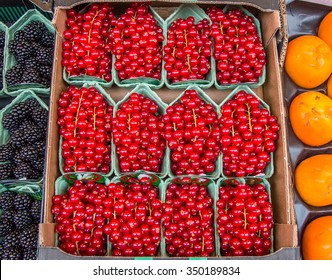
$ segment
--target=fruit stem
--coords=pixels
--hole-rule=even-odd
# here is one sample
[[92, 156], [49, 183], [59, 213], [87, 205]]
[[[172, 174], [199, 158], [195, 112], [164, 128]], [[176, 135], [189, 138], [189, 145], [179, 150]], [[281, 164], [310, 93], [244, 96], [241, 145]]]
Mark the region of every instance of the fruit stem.
[[94, 107], [93, 120], [93, 127], [95, 131], [96, 129], [96, 107]]
[[[88, 39], [88, 43], [90, 43], [91, 38], [91, 34], [92, 28], [94, 21], [100, 12], [100, 11], [101, 10], [97, 11], [91, 22], [91, 28], [89, 30]], [[90, 52], [91, 51], [88, 51], [88, 56]]]
[[190, 57], [191, 56], [187, 55], [187, 59], [188, 69], [190, 73], [192, 72], [190, 64]]
[[252, 121], [250, 107], [248, 104], [249, 103], [246, 103], [248, 116], [248, 120], [249, 128], [250, 132], [252, 132]]
[[244, 213], [243, 211], [244, 217], [244, 228], [245, 230], [247, 226], [246, 213], [247, 215], [246, 211], [246, 208], [244, 208]]
[[177, 130], [176, 125], [177, 124], [173, 123], [173, 128], [175, 132]]
[[[234, 125], [232, 125], [232, 136], [236, 135], [235, 134]], [[233, 119], [233, 116], [235, 112], [235, 110], [233, 110], [231, 115]]]
[[75, 242], [76, 248], [76, 252], [78, 256], [79, 254], [78, 241]]
[[195, 113], [194, 109], [192, 109], [194, 120], [194, 124], [196, 128], [197, 126], [197, 120], [196, 122], [197, 118], [197, 117]]
[[130, 124], [131, 118], [131, 114], [128, 114], [128, 118], [127, 122], [128, 126], [127, 127], [130, 132], [131, 127]]

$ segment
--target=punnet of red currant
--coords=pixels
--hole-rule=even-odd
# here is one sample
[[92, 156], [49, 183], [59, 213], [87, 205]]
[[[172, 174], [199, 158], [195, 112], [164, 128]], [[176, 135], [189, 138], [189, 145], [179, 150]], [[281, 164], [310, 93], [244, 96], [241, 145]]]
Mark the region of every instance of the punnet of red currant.
[[62, 173], [75, 172], [99, 172], [109, 176], [112, 172], [112, 157], [111, 153], [113, 108], [114, 102], [99, 84], [92, 85], [84, 84], [81, 88], [70, 86], [62, 92], [58, 101], [58, 111], [57, 109], [60, 140], [60, 153], [59, 158], [60, 170]]
[[178, 98], [167, 107], [166, 114], [162, 117], [163, 127], [163, 136], [170, 150], [170, 176], [191, 175], [208, 175], [212, 178], [218, 178], [220, 170], [220, 152], [221, 128], [217, 111], [218, 107], [199, 87], [193, 86], [187, 88]]
[[166, 19], [164, 31], [165, 36], [164, 55], [164, 75], [165, 83], [168, 88], [185, 88], [190, 84], [198, 84], [203, 88], [208, 88], [212, 86], [214, 82], [211, 68], [212, 68], [211, 56], [212, 54], [212, 43], [210, 22], [209, 18], [201, 8], [196, 5], [181, 5], [173, 14]]
[[249, 84], [253, 87], [257, 87], [263, 84], [265, 80], [266, 53], [262, 43], [260, 27], [260, 23], [250, 12], [243, 8], [231, 8], [226, 6], [224, 10], [216, 7], [211, 7], [206, 10], [212, 22], [211, 29], [211, 34], [214, 44], [213, 56], [215, 60], [216, 77], [215, 86], [219, 89], [234, 87], [239, 84]]
[[216, 255], [215, 240], [213, 199], [216, 187], [212, 180], [203, 177], [187, 176], [169, 178], [165, 181], [166, 191], [163, 195], [162, 213], [162, 230], [165, 241], [164, 255], [176, 257], [206, 257]]
[[85, 81], [90, 79], [98, 81], [105, 86], [111, 86], [112, 82], [112, 37], [111, 32], [117, 22], [113, 12], [113, 8], [110, 3], [94, 3], [87, 6], [83, 13], [74, 8], [67, 10], [66, 29], [63, 33], [62, 51], [62, 65], [64, 68], [63, 76], [65, 81], [71, 84], [81, 84]]
[[260, 256], [269, 254], [273, 249], [272, 230], [273, 232], [273, 212], [270, 195], [270, 185], [266, 179], [249, 179], [245, 180], [241, 179], [223, 179], [218, 181], [218, 198], [216, 202], [216, 209], [217, 213], [216, 222], [218, 240], [217, 244], [219, 244], [217, 251], [219, 256]]
[[108, 252], [107, 236], [103, 230], [107, 222], [109, 210], [103, 202], [108, 198], [108, 189], [107, 185], [110, 183], [109, 179], [97, 174], [80, 174], [82, 175], [68, 174], [58, 178], [55, 183], [55, 194], [52, 198], [52, 204], [51, 211], [54, 216], [54, 220], [56, 224], [55, 228], [57, 235], [57, 246], [65, 252], [73, 255], [88, 256], [105, 256]]
[[115, 177], [107, 187], [107, 197], [102, 203], [105, 215], [107, 212], [108, 223], [103, 226], [103, 232], [108, 236], [111, 243], [111, 256], [155, 256], [160, 255], [161, 233], [162, 204], [160, 199], [163, 183], [156, 175], [144, 173], [137, 173], [119, 177]]
[[270, 113], [269, 106], [262, 100], [247, 86], [238, 86], [225, 100], [220, 107], [221, 117], [220, 115], [221, 133], [222, 171], [223, 177], [250, 177], [255, 176], [268, 178], [272, 176], [274, 168], [273, 165], [273, 154], [276, 149], [276, 144], [280, 127], [276, 117]]
[[137, 86], [122, 99], [116, 106], [112, 127], [113, 140], [114, 146], [114, 171], [116, 175], [131, 172], [135, 172], [140, 170], [157, 173], [162, 177], [166, 176], [168, 172], [167, 146], [166, 141], [163, 137], [163, 127], [162, 116], [165, 112], [166, 104], [146, 85], [142, 84]]
[[162, 64], [163, 56], [162, 49], [164, 37], [163, 34], [163, 27], [164, 21], [154, 10], [149, 3], [131, 3], [130, 7], [124, 12], [116, 22], [115, 28], [112, 31], [112, 51], [115, 57], [113, 73], [114, 75], [114, 82], [121, 87], [126, 87], [136, 85], [143, 82], [147, 83], [153, 88], [159, 88], [163, 85], [162, 72]]

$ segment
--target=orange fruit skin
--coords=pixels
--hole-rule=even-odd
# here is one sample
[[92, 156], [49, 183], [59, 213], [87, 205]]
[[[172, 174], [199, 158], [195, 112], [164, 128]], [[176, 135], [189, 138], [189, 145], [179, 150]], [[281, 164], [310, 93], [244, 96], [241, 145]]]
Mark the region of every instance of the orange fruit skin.
[[295, 177], [295, 187], [298, 193], [303, 200], [308, 204], [313, 206], [318, 207], [326, 206], [332, 204], [332, 154], [320, 154], [308, 158], [302, 161], [296, 168], [294, 173]]
[[319, 37], [327, 43], [332, 50], [332, 12], [329, 12], [323, 19], [320, 24], [318, 30], [318, 37]]
[[303, 232], [302, 241], [302, 255], [305, 260], [332, 260], [332, 216], [322, 216], [308, 223]]
[[326, 81], [332, 72], [332, 50], [324, 41], [317, 36], [311, 35], [304, 35], [291, 40], [287, 48], [285, 60], [285, 70], [294, 83], [303, 88], [310, 89], [317, 87]]
[[328, 80], [327, 85], [327, 94], [331, 99], [332, 97], [332, 74]]
[[332, 140], [332, 100], [326, 95], [322, 93], [314, 91], [308, 91], [300, 94], [294, 98], [290, 105], [289, 116], [291, 126], [296, 136], [305, 144], [312, 146], [320, 146], [326, 144]]

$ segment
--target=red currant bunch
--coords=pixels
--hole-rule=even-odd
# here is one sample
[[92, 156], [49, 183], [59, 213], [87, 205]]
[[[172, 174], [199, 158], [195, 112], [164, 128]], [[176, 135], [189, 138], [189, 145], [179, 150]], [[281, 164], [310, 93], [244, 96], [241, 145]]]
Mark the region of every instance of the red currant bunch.
[[221, 128], [219, 123], [218, 116], [212, 105], [207, 103], [201, 99], [195, 90], [191, 89], [185, 91], [180, 100], [167, 108], [166, 113], [162, 119], [164, 124], [163, 131], [163, 135], [166, 140], [171, 151], [171, 171], [176, 175], [181, 175], [188, 174], [193, 175], [206, 174], [214, 172], [216, 168], [215, 163], [219, 156], [220, 152], [220, 144]]
[[149, 177], [144, 176], [140, 178], [131, 178], [126, 182], [112, 183], [108, 185], [108, 197], [102, 202], [105, 208], [110, 213], [109, 222], [103, 229], [104, 233], [108, 235], [109, 239], [112, 244], [112, 256], [157, 256], [161, 239], [161, 222], [162, 212], [161, 207], [162, 203], [159, 199], [159, 189], [153, 185]]
[[257, 83], [263, 73], [263, 69], [266, 63], [266, 54], [256, 26], [253, 17], [246, 15], [239, 9], [232, 9], [225, 13], [219, 8], [214, 7], [208, 9], [208, 14], [212, 22], [211, 30], [211, 34], [214, 40], [214, 57], [216, 61], [216, 78], [218, 83], [222, 85], [244, 83]]
[[111, 134], [113, 114], [113, 107], [107, 103], [101, 93], [95, 87], [88, 87], [77, 88], [73, 86], [69, 86], [61, 95], [58, 102], [59, 107], [57, 111], [58, 115], [59, 134], [62, 136], [61, 153], [63, 160], [62, 168], [65, 173], [70, 172], [100, 172], [106, 174], [110, 172], [111, 162]]
[[210, 37], [210, 28], [209, 21], [206, 19], [200, 20], [196, 25], [194, 17], [190, 16], [188, 18], [175, 20], [170, 26], [167, 32], [167, 42], [164, 48], [164, 62], [165, 60], [164, 68], [167, 73], [167, 79], [172, 83], [180, 82], [190, 80], [204, 80], [211, 69], [211, 51], [212, 41]]
[[241, 90], [231, 99], [224, 104], [221, 109], [221, 113], [220, 122], [222, 126], [221, 131], [221, 150], [223, 154], [223, 172], [226, 177], [239, 177], [259, 175], [265, 174], [265, 170], [271, 160], [270, 153], [274, 152], [276, 148], [275, 142], [278, 138], [278, 134], [279, 126], [277, 122], [277, 118], [269, 113], [269, 110], [260, 106], [260, 100], [253, 95]]
[[262, 184], [257, 183], [250, 185], [240, 183], [233, 185], [221, 186], [219, 190], [219, 198], [217, 201], [217, 217], [218, 235], [220, 239], [221, 256], [256, 256], [269, 254], [272, 245], [271, 238], [271, 231], [273, 226], [272, 205], [269, 201], [269, 196], [265, 188]]
[[109, 82], [112, 80], [111, 69], [112, 66], [111, 31], [115, 25], [116, 19], [113, 13], [113, 9], [109, 3], [94, 3], [89, 6], [87, 11], [81, 14], [74, 9], [68, 9], [66, 23], [67, 28], [63, 33], [64, 40], [62, 44], [63, 51], [62, 54], [62, 64], [69, 76], [74, 76], [85, 75], [97, 77]]
[[167, 186], [165, 203], [162, 205], [163, 211], [162, 224], [164, 229], [163, 233], [166, 243], [166, 251], [170, 256], [185, 257], [190, 257], [199, 256], [204, 257], [211, 256], [215, 250], [214, 225], [213, 201], [208, 191], [206, 186], [199, 182], [193, 182], [192, 178], [188, 177], [184, 177], [179, 180], [175, 180]]
[[116, 153], [118, 157], [121, 172], [132, 172], [141, 170], [159, 173], [161, 172], [162, 165], [166, 147], [166, 141], [163, 139], [161, 131], [161, 116], [159, 113], [159, 107], [155, 101], [138, 93], [132, 93], [127, 101], [124, 102], [119, 108], [113, 121], [113, 139], [116, 149]]
[[145, 3], [133, 3], [131, 7], [127, 9], [125, 13], [116, 21], [116, 26], [112, 31], [112, 51], [115, 56], [115, 60], [114, 67], [117, 72], [119, 79], [122, 80], [143, 77], [161, 80], [163, 30], [158, 24], [149, 9], [149, 5]]
[[104, 208], [101, 202], [107, 197], [107, 188], [105, 184], [98, 183], [91, 179], [89, 180], [76, 180], [68, 189], [67, 194], [58, 195], [54, 195], [52, 199], [53, 204], [51, 210], [56, 223], [56, 231], [58, 234], [59, 248], [68, 253], [74, 255], [91, 256], [95, 255], [100, 256], [104, 256], [107, 251], [107, 237], [103, 232], [103, 228], [107, 221], [104, 215]]

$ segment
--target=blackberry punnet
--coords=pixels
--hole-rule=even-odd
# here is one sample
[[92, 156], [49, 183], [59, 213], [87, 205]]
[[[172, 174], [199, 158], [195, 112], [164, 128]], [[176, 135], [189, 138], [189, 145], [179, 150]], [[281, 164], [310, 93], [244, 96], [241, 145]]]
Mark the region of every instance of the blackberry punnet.
[[23, 28], [24, 36], [24, 38], [28, 41], [39, 41], [42, 35], [42, 32], [39, 26], [38, 22], [34, 21], [32, 21]]

